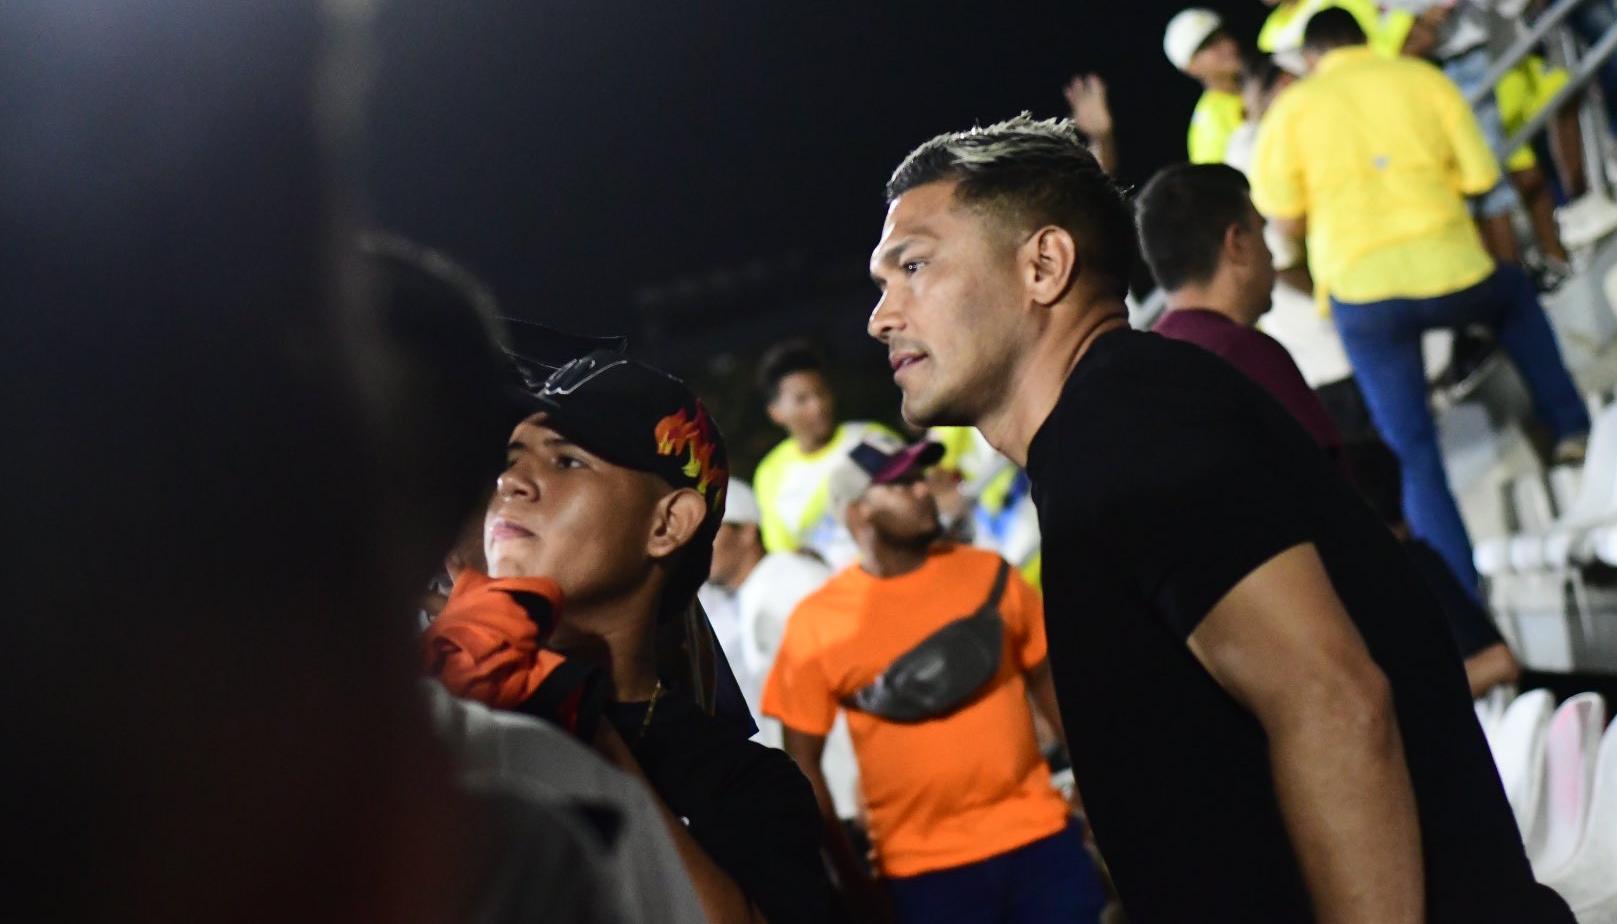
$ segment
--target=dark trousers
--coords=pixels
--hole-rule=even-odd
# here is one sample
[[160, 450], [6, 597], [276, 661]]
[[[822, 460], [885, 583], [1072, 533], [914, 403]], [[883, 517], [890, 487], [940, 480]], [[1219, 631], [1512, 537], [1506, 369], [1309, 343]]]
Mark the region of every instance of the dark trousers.
[[1558, 345], [1531, 281], [1519, 267], [1501, 265], [1484, 281], [1463, 290], [1428, 298], [1405, 298], [1358, 304], [1331, 300], [1333, 317], [1376, 426], [1402, 464], [1405, 515], [1413, 532], [1434, 547], [1473, 594], [1478, 594], [1471, 544], [1446, 476], [1429, 407], [1420, 338], [1425, 330], [1485, 323], [1491, 327], [1531, 392], [1536, 413], [1557, 439], [1589, 431], [1588, 412], [1563, 362]]
[[897, 921], [905, 924], [1057, 924], [1097, 922], [1106, 899], [1094, 864], [1083, 845], [1080, 823], [1074, 822], [1061, 832], [1000, 855], [966, 865], [913, 876], [885, 880]]

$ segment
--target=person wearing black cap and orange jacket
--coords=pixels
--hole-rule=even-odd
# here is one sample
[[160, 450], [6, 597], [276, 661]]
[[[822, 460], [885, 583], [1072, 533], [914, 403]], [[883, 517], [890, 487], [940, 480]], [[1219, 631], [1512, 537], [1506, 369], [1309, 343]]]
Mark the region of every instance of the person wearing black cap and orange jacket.
[[850, 899], [881, 908], [851, 852], [818, 768], [825, 740], [839, 710], [846, 710], [877, 865], [899, 922], [1009, 924], [1096, 921], [1106, 898], [1068, 803], [1056, 790], [1036, 740], [1030, 695], [1052, 727], [1061, 728], [1047, 657], [1040, 595], [1002, 558], [989, 551], [940, 542], [941, 520], [923, 472], [943, 456], [942, 444], [923, 441], [906, 446], [877, 437], [857, 444], [829, 475], [830, 506], [859, 544], [860, 558], [798, 604], [790, 619], [763, 694], [763, 711], [784, 724], [784, 745], [815, 781], [829, 849]]
[[668, 822], [704, 907], [712, 921], [824, 921], [831, 893], [819, 854], [818, 815], [810, 785], [787, 755], [747, 740], [755, 729], [750, 714], [723, 695], [735, 683], [714, 650], [694, 598], [709, 569], [713, 537], [722, 518], [728, 461], [721, 435], [698, 398], [678, 379], [612, 351], [596, 351], [557, 370], [536, 391], [533, 414], [516, 426], [484, 527], [484, 553], [492, 582], [544, 580], [555, 585], [551, 600], [558, 617], [544, 645], [570, 663], [601, 665], [609, 675], [608, 704], [595, 743], [610, 758], [646, 779], [668, 809]]

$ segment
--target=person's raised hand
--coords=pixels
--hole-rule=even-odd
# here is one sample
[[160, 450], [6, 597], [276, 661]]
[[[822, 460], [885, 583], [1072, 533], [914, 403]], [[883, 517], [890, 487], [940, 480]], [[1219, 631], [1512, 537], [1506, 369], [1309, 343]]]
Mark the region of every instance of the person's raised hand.
[[1107, 99], [1107, 88], [1101, 77], [1095, 74], [1081, 74], [1073, 77], [1064, 89], [1064, 95], [1070, 107], [1072, 121], [1082, 133], [1092, 139], [1109, 136], [1113, 129], [1113, 122]]

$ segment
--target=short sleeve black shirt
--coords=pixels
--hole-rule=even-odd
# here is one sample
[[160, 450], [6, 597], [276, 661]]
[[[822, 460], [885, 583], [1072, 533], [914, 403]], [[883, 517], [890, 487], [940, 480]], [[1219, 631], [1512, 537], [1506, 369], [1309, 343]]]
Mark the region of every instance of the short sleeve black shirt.
[[1260, 564], [1301, 542], [1315, 544], [1337, 592], [1392, 687], [1421, 822], [1430, 921], [1571, 922], [1565, 903], [1533, 880], [1515, 823], [1472, 707], [1459, 658], [1436, 601], [1395, 540], [1302, 429], [1272, 398], [1212, 353], [1151, 334], [1124, 330], [1099, 336], [1072, 372], [1057, 405], [1031, 443], [1028, 465], [1041, 524], [1050, 658], [1081, 789], [1094, 829], [1132, 922], [1309, 921], [1314, 915], [1275, 798], [1264, 733], [1255, 718], [1225, 693], [1189, 652], [1185, 641], [1217, 601]]
[[646, 703], [609, 705], [609, 717], [630, 747], [656, 793], [688, 826], [689, 833], [719, 868], [725, 871], [773, 924], [822, 923], [830, 916], [831, 886], [820, 853], [821, 817], [810, 785], [793, 760], [782, 751], [753, 742], [734, 723], [706, 714], [687, 698], [675, 695], [660, 699], [641, 738]]

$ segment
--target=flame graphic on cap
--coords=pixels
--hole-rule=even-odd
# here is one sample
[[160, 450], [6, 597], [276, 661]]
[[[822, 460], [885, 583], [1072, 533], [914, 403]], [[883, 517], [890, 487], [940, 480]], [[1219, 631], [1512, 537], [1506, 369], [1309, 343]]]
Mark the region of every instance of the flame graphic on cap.
[[654, 430], [659, 455], [673, 455], [688, 452], [689, 458], [682, 467], [683, 474], [696, 481], [695, 488], [706, 497], [710, 486], [725, 484], [726, 471], [713, 463], [716, 446], [715, 429], [704, 408], [699, 403], [692, 418], [683, 408], [659, 421]]

